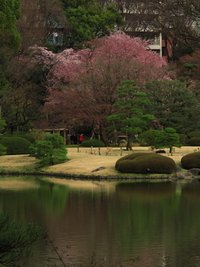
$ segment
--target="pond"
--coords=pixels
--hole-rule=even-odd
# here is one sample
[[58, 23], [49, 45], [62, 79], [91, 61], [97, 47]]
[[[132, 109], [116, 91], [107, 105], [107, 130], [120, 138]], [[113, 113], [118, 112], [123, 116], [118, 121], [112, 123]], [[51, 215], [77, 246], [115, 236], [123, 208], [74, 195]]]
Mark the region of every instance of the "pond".
[[198, 182], [191, 184], [177, 184], [168, 182], [156, 183], [110, 182], [99, 182], [64, 180], [31, 178], [25, 177], [18, 178], [14, 177], [10, 178], [0, 177], [0, 212], [5, 212], [20, 222], [32, 222], [40, 224], [47, 230], [48, 238], [35, 244], [29, 257], [20, 267], [58, 267], [62, 266], [77, 267], [182, 267], [195, 267], [200, 266], [200, 186]]

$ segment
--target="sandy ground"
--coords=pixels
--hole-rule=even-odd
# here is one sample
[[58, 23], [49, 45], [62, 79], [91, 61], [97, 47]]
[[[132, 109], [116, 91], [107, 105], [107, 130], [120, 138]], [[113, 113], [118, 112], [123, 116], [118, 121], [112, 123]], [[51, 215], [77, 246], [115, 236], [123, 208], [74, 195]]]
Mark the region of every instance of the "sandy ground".
[[[74, 174], [95, 175], [107, 176], [108, 175], [119, 175], [114, 167], [117, 160], [121, 157], [133, 152], [150, 152], [150, 149], [147, 147], [134, 147], [132, 152], [122, 151], [118, 148], [100, 148], [100, 156], [98, 148], [93, 148], [91, 151], [91, 148], [79, 148], [79, 152], [77, 148], [68, 148], [68, 156], [69, 160], [64, 163], [51, 166], [44, 169], [47, 171], [58, 173]], [[0, 168], [11, 170], [18, 170], [27, 168], [31, 168], [36, 161], [34, 158], [27, 155], [7, 155], [0, 157]], [[181, 148], [176, 148], [174, 153], [172, 157], [167, 153], [162, 155], [168, 156], [174, 159], [176, 163], [179, 163], [183, 155], [199, 150], [199, 147], [183, 147]], [[97, 171], [94, 171], [99, 168], [101, 168]]]

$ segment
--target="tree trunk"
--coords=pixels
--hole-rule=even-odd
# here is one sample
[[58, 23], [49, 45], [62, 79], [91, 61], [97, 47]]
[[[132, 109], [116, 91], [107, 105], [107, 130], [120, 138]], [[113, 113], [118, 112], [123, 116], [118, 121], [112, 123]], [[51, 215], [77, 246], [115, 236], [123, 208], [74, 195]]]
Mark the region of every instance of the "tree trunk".
[[132, 148], [132, 138], [129, 134], [127, 137], [127, 143], [126, 150], [130, 150], [131, 152]]
[[108, 146], [109, 142], [108, 143], [108, 138], [105, 125], [102, 123], [100, 123], [99, 128], [100, 139], [101, 139], [106, 146]]

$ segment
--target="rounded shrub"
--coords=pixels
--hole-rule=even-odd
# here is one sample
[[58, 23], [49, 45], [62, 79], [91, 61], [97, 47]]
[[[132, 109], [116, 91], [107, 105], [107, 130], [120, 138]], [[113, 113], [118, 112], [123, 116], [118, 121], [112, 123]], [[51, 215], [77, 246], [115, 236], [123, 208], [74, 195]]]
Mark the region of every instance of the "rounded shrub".
[[52, 160], [52, 164], [57, 164], [65, 162], [67, 160], [66, 149], [57, 148], [56, 150], [56, 147], [53, 151]]
[[175, 171], [176, 169], [176, 165], [174, 161], [170, 158], [154, 153], [135, 153], [131, 154], [121, 158], [116, 162], [115, 167], [119, 172], [126, 173], [138, 173], [143, 174], [152, 173], [165, 174], [169, 174]]
[[65, 149], [64, 139], [61, 135], [56, 133], [54, 134], [49, 133], [45, 133], [44, 136], [44, 140], [51, 143], [54, 149], [55, 148], [62, 148], [64, 147]]
[[35, 136], [34, 138], [33, 134], [29, 133], [21, 133], [16, 135], [17, 137], [21, 137], [29, 141], [30, 143], [34, 143], [35, 141]]
[[81, 143], [81, 146], [84, 147], [104, 147], [105, 145], [101, 140], [95, 139], [88, 139], [90, 140], [86, 140]]
[[27, 140], [31, 143], [34, 143], [35, 142], [35, 138], [32, 133], [17, 133], [15, 134], [4, 134], [1, 136], [0, 137], [0, 141], [2, 138], [9, 137], [18, 137], [23, 138]]
[[191, 153], [186, 155], [182, 157], [181, 162], [182, 167], [186, 169], [199, 168], [200, 168], [200, 152], [193, 152], [195, 153]]
[[40, 166], [52, 165], [61, 163], [66, 161], [67, 157], [67, 150], [66, 150], [63, 137], [58, 134], [54, 134], [46, 133], [43, 138], [43, 139], [38, 141], [30, 147], [31, 151], [31, 154], [40, 160], [39, 163]]
[[29, 148], [31, 144], [28, 140], [21, 137], [1, 137], [0, 142], [1, 145], [5, 146], [7, 150], [7, 154], [11, 155], [24, 154], [29, 154]]

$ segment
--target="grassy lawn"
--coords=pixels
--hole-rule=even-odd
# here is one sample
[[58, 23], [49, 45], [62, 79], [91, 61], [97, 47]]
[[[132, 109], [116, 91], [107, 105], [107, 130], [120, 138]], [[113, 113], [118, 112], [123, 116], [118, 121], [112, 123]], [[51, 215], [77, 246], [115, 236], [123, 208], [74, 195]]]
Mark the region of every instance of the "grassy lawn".
[[33, 168], [35, 163], [36, 163], [36, 159], [33, 157], [28, 156], [30, 155], [6, 155], [0, 157], [0, 169], [3, 169], [13, 171], [21, 171], [31, 169]]
[[[56, 173], [73, 174], [96, 175], [106, 176], [109, 175], [114, 175], [123, 176], [123, 174], [119, 174], [114, 167], [117, 160], [121, 157], [121, 153], [120, 148], [101, 148], [100, 151], [96, 148], [81, 148], [68, 147], [68, 156], [69, 160], [67, 162], [44, 168], [44, 170], [49, 172]], [[14, 171], [18, 171], [33, 170], [36, 162], [35, 158], [31, 157], [27, 155], [7, 155], [0, 157], [0, 169]], [[173, 157], [167, 153], [162, 155], [168, 156], [174, 159], [176, 163], [179, 163], [183, 155], [196, 151], [198, 151], [198, 147], [184, 147], [180, 148], [176, 148]], [[132, 152], [122, 150], [122, 156], [126, 155], [133, 152], [150, 152], [150, 149], [147, 147], [134, 147]], [[101, 169], [97, 171], [93, 171], [98, 168]]]
[[[100, 148], [100, 156], [98, 148], [93, 148], [91, 151], [91, 148], [83, 148], [79, 147], [79, 153], [77, 148], [68, 148], [68, 155], [69, 161], [64, 163], [48, 167], [46, 170], [53, 172], [59, 172], [72, 174], [99, 175], [103, 176], [112, 175], [125, 176], [117, 172], [114, 167], [116, 162], [121, 156], [121, 152], [119, 148], [112, 148], [109, 150], [106, 148]], [[162, 155], [168, 156], [174, 159], [177, 164], [180, 163], [182, 156], [186, 154], [191, 153], [198, 150], [198, 147], [183, 147], [181, 148], [175, 148], [175, 152], [172, 156], [167, 153]], [[136, 152], [150, 152], [150, 149], [147, 147], [134, 147], [132, 152], [123, 150], [122, 155], [123, 157], [129, 153]], [[93, 173], [93, 171], [101, 166], [105, 168]]]

